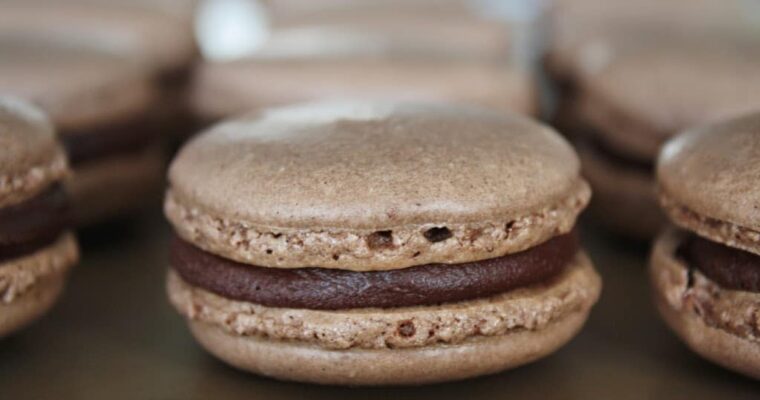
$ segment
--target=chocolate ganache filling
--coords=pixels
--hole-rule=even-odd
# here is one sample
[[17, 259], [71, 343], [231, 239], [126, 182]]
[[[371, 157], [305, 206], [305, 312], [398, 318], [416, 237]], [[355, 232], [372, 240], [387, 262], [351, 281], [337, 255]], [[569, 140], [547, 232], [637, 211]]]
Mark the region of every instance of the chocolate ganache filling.
[[65, 148], [71, 164], [75, 166], [91, 161], [118, 154], [128, 154], [140, 151], [155, 141], [158, 136], [158, 123], [156, 117], [148, 115], [141, 116], [114, 122], [113, 124], [96, 126], [84, 128], [78, 130], [68, 129], [61, 133], [61, 139]]
[[26, 201], [0, 209], [0, 262], [26, 255], [50, 244], [55, 241], [69, 224], [69, 205], [68, 198], [63, 187], [60, 183], [56, 183], [38, 195]]
[[514, 289], [540, 283], [560, 274], [575, 257], [579, 247], [577, 235], [573, 232], [550, 239], [539, 245], [521, 252], [484, 260], [458, 264], [430, 264], [389, 271], [359, 272], [311, 267], [294, 269], [271, 268], [244, 264], [220, 257], [200, 249], [176, 236], [171, 247], [170, 265], [186, 283], [208, 290], [226, 298], [274, 307], [317, 309], [330, 310], [373, 307], [383, 308], [428, 305], [487, 297]]
[[697, 269], [714, 282], [726, 289], [747, 291], [760, 293], [760, 255], [727, 246], [698, 236], [691, 233], [678, 248], [678, 255], [685, 260], [688, 266]]

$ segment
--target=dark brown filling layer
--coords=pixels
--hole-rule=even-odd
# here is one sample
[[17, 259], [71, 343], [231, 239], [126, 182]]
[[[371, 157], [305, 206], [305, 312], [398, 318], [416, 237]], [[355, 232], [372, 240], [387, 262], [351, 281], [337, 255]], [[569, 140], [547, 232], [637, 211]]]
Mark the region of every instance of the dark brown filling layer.
[[611, 164], [617, 165], [625, 169], [633, 170], [650, 175], [654, 174], [654, 161], [637, 158], [623, 153], [608, 145], [595, 135], [587, 135], [584, 144], [589, 147], [591, 151]]
[[44, 192], [27, 201], [11, 206], [0, 209], [0, 262], [26, 255], [50, 244], [57, 238], [69, 224], [69, 205], [68, 198], [61, 184], [54, 184]]
[[722, 287], [731, 290], [739, 290], [760, 293], [760, 255], [755, 254], [721, 244], [692, 234], [678, 247], [678, 255], [685, 260], [688, 266], [697, 269], [710, 279]]
[[80, 130], [67, 130], [61, 134], [61, 138], [68, 155], [71, 164], [75, 166], [91, 161], [118, 154], [129, 154], [143, 149], [155, 141], [158, 136], [158, 123], [155, 117], [144, 115], [137, 118], [132, 118], [97, 127], [90, 127]]
[[189, 284], [208, 290], [226, 298], [275, 307], [318, 309], [332, 310], [371, 307], [385, 308], [427, 305], [476, 299], [543, 282], [559, 274], [574, 259], [579, 247], [575, 232], [559, 236], [523, 252], [480, 261], [452, 265], [431, 264], [390, 271], [360, 272], [319, 268], [280, 269], [248, 265], [229, 260], [204, 251], [181, 239], [175, 238], [171, 247], [170, 266]]
[[195, 69], [195, 64], [193, 63], [189, 65], [184, 65], [163, 71], [157, 75], [157, 82], [159, 86], [165, 90], [174, 91], [182, 90], [188, 86], [192, 79]]

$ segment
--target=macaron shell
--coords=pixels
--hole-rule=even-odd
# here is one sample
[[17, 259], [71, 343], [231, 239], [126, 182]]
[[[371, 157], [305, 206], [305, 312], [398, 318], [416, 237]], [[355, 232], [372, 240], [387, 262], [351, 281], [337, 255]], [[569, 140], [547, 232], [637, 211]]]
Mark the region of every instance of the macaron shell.
[[61, 275], [47, 277], [41, 280], [27, 293], [22, 297], [13, 302], [8, 304], [0, 303], [0, 339], [15, 332], [24, 328], [33, 322], [37, 320], [53, 307], [63, 290], [65, 283], [65, 277]]
[[72, 233], [65, 233], [56, 242], [30, 255], [4, 262], [0, 267], [0, 337], [18, 329], [36, 319], [52, 306], [62, 289], [67, 272], [79, 259], [78, 248]]
[[510, 111], [530, 115], [536, 114], [538, 107], [536, 85], [531, 74], [505, 64], [464, 61], [443, 62], [439, 59], [424, 60], [392, 59], [387, 60], [358, 57], [343, 59], [321, 59], [317, 58], [308, 61], [296, 59], [247, 60], [203, 65], [199, 67], [192, 98], [193, 107], [202, 117], [214, 119], [254, 110], [297, 102], [325, 99], [360, 98], [367, 100], [402, 100], [451, 102], [478, 105], [500, 111]]
[[144, 5], [112, 2], [73, 1], [59, 2], [19, 0], [3, 2], [0, 8], [0, 32], [42, 32], [48, 36], [74, 36], [100, 43], [107, 47], [119, 49], [153, 70], [171, 69], [183, 66], [196, 57], [197, 52], [193, 31], [192, 19], [164, 12], [158, 12]]
[[341, 350], [352, 348], [377, 349], [399, 349], [432, 346], [438, 344], [454, 345], [482, 337], [508, 335], [519, 330], [538, 331], [551, 328], [551, 323], [577, 312], [586, 313], [598, 299], [601, 283], [587, 256], [580, 252], [561, 275], [547, 282], [513, 290], [489, 297], [431, 306], [384, 308], [363, 308], [331, 311], [269, 307], [247, 302], [227, 299], [199, 287], [195, 287], [182, 280], [176, 273], [170, 272], [168, 282], [169, 296], [176, 309], [188, 319], [214, 325], [232, 334], [247, 336], [262, 336], [273, 340], [292, 341], [308, 343], [328, 349]]
[[308, 103], [275, 109], [219, 125], [194, 140], [182, 150], [171, 166], [169, 174], [173, 192], [178, 196], [217, 214], [260, 225], [316, 229], [329, 227], [367, 229], [440, 221], [465, 222], [489, 220], [495, 217], [515, 217], [569, 197], [578, 189], [580, 164], [570, 145], [549, 128], [519, 116], [485, 111], [475, 108], [432, 104], [346, 102]]
[[64, 134], [69, 130], [110, 122], [146, 112], [157, 97], [151, 85], [150, 75], [133, 60], [122, 54], [106, 50], [95, 43], [79, 44], [69, 35], [55, 38], [29, 37], [8, 35], [0, 39], [0, 52], [7, 56], [0, 59], [0, 90], [34, 102], [46, 112], [60, 133]]
[[[703, 357], [725, 367], [760, 380], [760, 347], [752, 334], [748, 337], [739, 333], [745, 330], [751, 332], [753, 328], [741, 325], [747, 323], [747, 315], [756, 315], [760, 301], [760, 294], [722, 289], [699, 273], [694, 271], [695, 286], [710, 286], [703, 291], [711, 294], [687, 294], [687, 290], [694, 291], [694, 287], [689, 285], [688, 267], [675, 257], [676, 249], [680, 242], [681, 235], [671, 228], [658, 238], [651, 257], [650, 276], [652, 282], [655, 302], [660, 313], [672, 330], [694, 351]], [[720, 308], [714, 309], [712, 313], [722, 319], [721, 323], [734, 328], [734, 333], [707, 321], [694, 302], [711, 297], [720, 302], [716, 307], [726, 307], [722, 312]]]
[[387, 38], [394, 47], [401, 48], [405, 46], [416, 47], [420, 54], [447, 54], [453, 56], [488, 62], [508, 61], [512, 56], [516, 42], [511, 26], [503, 20], [475, 15], [465, 12], [447, 12], [437, 13], [428, 6], [424, 11], [420, 10], [405, 13], [397, 8], [386, 7], [386, 9], [372, 12], [356, 12], [343, 15], [326, 15], [322, 18], [312, 17], [289, 21], [273, 21], [274, 28], [271, 36], [276, 39], [281, 33], [290, 29], [321, 29], [325, 28], [356, 32], [360, 35], [365, 34], [371, 35], [380, 40]]
[[719, 2], [708, 0], [682, 0], [678, 1], [642, 0], [634, 2], [611, 2], [601, 3], [595, 0], [556, 0], [549, 11], [550, 21], [553, 31], [549, 55], [554, 67], [567, 74], [572, 74], [584, 68], [596, 58], [584, 50], [590, 46], [597, 47], [602, 46], [614, 53], [630, 45], [643, 44], [650, 48], [653, 39], [659, 44], [666, 38], [676, 36], [693, 37], [701, 32], [726, 32], [751, 27], [752, 20], [742, 18], [746, 11], [742, 0], [730, 0]]
[[[584, 94], [594, 99], [594, 103], [616, 111], [619, 115], [618, 121], [607, 122], [604, 131], [615, 142], [636, 142], [637, 154], [645, 154], [652, 158], [656, 157], [659, 145], [682, 129], [717, 119], [732, 117], [760, 108], [760, 79], [756, 73], [760, 64], [760, 57], [753, 51], [750, 43], [744, 45], [736, 41], [694, 44], [681, 41], [675, 41], [655, 48], [645, 48], [610, 55], [609, 60], [579, 76], [579, 85]], [[646, 129], [629, 130], [626, 121], [633, 121], [644, 125]]]
[[3, 150], [0, 154], [0, 207], [16, 204], [32, 197], [53, 182], [63, 177], [68, 171], [62, 148], [56, 140], [52, 125], [42, 112], [29, 104], [17, 99], [8, 97], [0, 97], [0, 146]]
[[664, 148], [659, 159], [657, 173], [660, 195], [664, 207], [675, 223], [718, 242], [760, 254], [760, 174], [760, 113], [754, 113], [742, 117], [693, 129], [670, 141]]
[[[181, 237], [210, 252], [236, 260], [266, 266], [289, 267], [315, 266], [358, 270], [391, 269], [434, 262], [456, 263], [492, 257], [524, 249], [572, 229], [575, 219], [590, 197], [587, 184], [580, 178], [578, 158], [568, 144], [551, 130], [521, 117], [466, 107], [404, 103], [326, 103], [286, 107], [217, 126], [185, 146], [171, 166], [169, 176], [171, 187], [164, 210]], [[457, 240], [432, 241], [424, 235], [427, 229], [446, 227]], [[373, 249], [369, 236], [389, 229], [393, 245]], [[309, 246], [296, 246], [299, 238]]]
[[190, 322], [190, 329], [201, 345], [218, 358], [242, 370], [279, 379], [324, 384], [347, 385], [417, 385], [456, 380], [495, 373], [529, 363], [552, 353], [568, 342], [580, 330], [586, 319], [586, 315], [574, 314], [539, 332], [516, 332], [506, 336], [489, 338], [453, 346], [435, 346], [431, 348], [380, 350], [353, 349], [344, 351], [332, 351], [313, 346], [248, 337], [230, 335], [216, 327], [198, 322]]

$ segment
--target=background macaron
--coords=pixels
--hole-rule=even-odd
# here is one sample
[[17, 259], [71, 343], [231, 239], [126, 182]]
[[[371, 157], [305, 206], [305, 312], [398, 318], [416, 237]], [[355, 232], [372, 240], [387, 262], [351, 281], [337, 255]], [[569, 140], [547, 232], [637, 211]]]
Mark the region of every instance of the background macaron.
[[7, 0], [0, 4], [0, 35], [7, 34], [39, 35], [45, 37], [71, 37], [86, 44], [99, 43], [103, 47], [126, 55], [133, 62], [139, 62], [151, 77], [154, 88], [160, 98], [161, 107], [158, 115], [161, 125], [167, 136], [187, 136], [192, 128], [188, 123], [189, 113], [186, 101], [187, 95], [186, 91], [191, 80], [194, 66], [199, 57], [194, 34], [193, 19], [195, 0], [126, 1], [122, 0]]
[[[213, 354], [239, 368], [283, 379], [340, 384], [415, 384], [457, 379], [495, 372], [529, 362], [554, 351], [578, 332], [599, 293], [600, 281], [572, 233], [577, 215], [589, 201], [589, 189], [579, 174], [579, 162], [569, 145], [548, 128], [518, 116], [462, 106], [354, 101], [313, 103], [273, 109], [218, 125], [185, 145], [171, 166], [165, 211], [178, 237], [173, 246], [168, 290], [172, 303], [188, 320], [195, 337]], [[500, 275], [508, 262], [516, 269], [510, 278]]]
[[383, 57], [382, 50], [375, 57], [358, 55], [333, 55], [325, 57], [313, 53], [306, 57], [297, 56], [265, 57], [221, 63], [211, 63], [200, 66], [191, 101], [201, 121], [214, 121], [253, 109], [261, 109], [297, 102], [327, 99], [363, 98], [369, 100], [392, 100], [447, 101], [479, 105], [499, 110], [510, 110], [531, 115], [537, 112], [536, 91], [529, 73], [500, 64], [490, 64], [465, 60], [417, 59], [395, 59]]
[[755, 378], [760, 378], [760, 346], [756, 334], [760, 328], [760, 273], [760, 133], [760, 114], [755, 113], [695, 128], [669, 141], [660, 154], [657, 171], [659, 194], [664, 209], [678, 229], [672, 228], [660, 236], [654, 248], [651, 263], [651, 275], [658, 307], [666, 322], [692, 350], [712, 361]]
[[[458, 102], [533, 115], [538, 113], [538, 95], [533, 73], [525, 61], [515, 55], [511, 28], [506, 21], [481, 15], [463, 2], [433, 5], [429, 2], [359, 2], [320, 5], [310, 4], [266, 3], [270, 19], [266, 35], [260, 44], [238, 54], [207, 54], [210, 60], [199, 67], [191, 99], [200, 126], [243, 112], [299, 102], [332, 99], [402, 100]], [[202, 12], [200, 16], [200, 41], [212, 44], [225, 40], [224, 36], [213, 41], [213, 12]], [[228, 46], [216, 46], [222, 49], [241, 47], [240, 41], [229, 40]], [[214, 4], [209, 2], [207, 9], [212, 11]], [[206, 26], [210, 27], [207, 36], [203, 33]]]
[[52, 306], [63, 288], [67, 271], [78, 259], [77, 244], [68, 226], [66, 215], [68, 203], [61, 182], [68, 170], [63, 150], [56, 140], [52, 126], [42, 112], [28, 104], [13, 98], [2, 96], [0, 100], [0, 146], [3, 150], [0, 154], [0, 337], [6, 336], [40, 317]]
[[143, 205], [152, 194], [157, 194], [164, 168], [164, 158], [158, 121], [158, 96], [151, 82], [151, 77], [137, 62], [121, 53], [99, 46], [97, 42], [85, 43], [69, 36], [46, 38], [24, 35], [0, 35], [0, 50], [5, 56], [0, 61], [0, 91], [14, 94], [37, 104], [47, 113], [58, 131], [75, 173], [66, 183], [72, 197], [75, 221], [81, 225], [91, 224], [121, 215]]
[[753, 73], [760, 64], [760, 55], [752, 50], [756, 45], [756, 40], [748, 37], [708, 36], [697, 38], [697, 34], [688, 40], [663, 40], [654, 48], [637, 47], [610, 54], [607, 60], [577, 76], [573, 127], [566, 130], [573, 133], [584, 167], [584, 172], [598, 195], [596, 205], [592, 207], [600, 221], [624, 233], [643, 238], [650, 237], [664, 222], [663, 216], [658, 213], [652, 175], [656, 156], [661, 145], [670, 137], [691, 126], [738, 115], [760, 107], [760, 82]]
[[685, 129], [714, 119], [734, 116], [758, 106], [757, 85], [750, 72], [758, 67], [757, 48], [758, 29], [753, 17], [752, 7], [746, 2], [675, 1], [611, 2], [603, 4], [581, 0], [561, 0], [553, 11], [555, 34], [544, 65], [557, 85], [554, 124], [576, 143], [584, 168], [584, 173], [596, 193], [589, 210], [597, 221], [616, 232], [639, 239], [651, 239], [666, 220], [657, 206], [653, 182], [654, 161], [660, 147], [668, 138]]
[[327, 29], [386, 38], [401, 46], [413, 44], [428, 52], [454, 54], [458, 56], [484, 61], [499, 62], [512, 59], [519, 42], [513, 26], [507, 21], [494, 15], [494, 10], [486, 12], [476, 5], [465, 1], [395, 1], [373, 2], [360, 1], [338, 2], [311, 2], [305, 5], [287, 1], [282, 3], [275, 1], [265, 3], [271, 32], [271, 38], [295, 32], [304, 32]]

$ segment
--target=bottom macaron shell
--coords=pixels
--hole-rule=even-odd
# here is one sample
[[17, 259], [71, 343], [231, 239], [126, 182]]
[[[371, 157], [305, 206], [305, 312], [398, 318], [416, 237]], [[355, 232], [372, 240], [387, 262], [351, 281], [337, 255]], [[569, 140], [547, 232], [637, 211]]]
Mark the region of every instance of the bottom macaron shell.
[[68, 269], [75, 263], [78, 257], [78, 250], [72, 234], [65, 234], [55, 243], [28, 256], [7, 262], [0, 266], [0, 309], [0, 338], [18, 330], [36, 320], [48, 311], [55, 303], [63, 289]]
[[74, 209], [74, 221], [79, 226], [84, 226], [99, 222], [105, 219], [127, 213], [144, 205], [151, 196], [158, 194], [161, 189], [165, 165], [164, 154], [160, 146], [153, 146], [140, 152], [111, 156], [106, 159], [93, 161], [74, 166], [74, 174], [66, 184]]
[[589, 209], [592, 216], [601, 224], [616, 232], [635, 238], [647, 240], [655, 236], [666, 220], [659, 206], [655, 191], [654, 179], [641, 171], [631, 170], [606, 161], [602, 157], [595, 154], [594, 150], [580, 146], [578, 152], [582, 162], [584, 175], [592, 186], [594, 194]]
[[193, 334], [208, 351], [230, 364], [248, 371], [281, 379], [331, 384], [369, 385], [392, 384], [418, 384], [460, 379], [497, 372], [524, 364], [550, 354], [571, 339], [582, 326], [599, 295], [601, 282], [586, 256], [581, 252], [562, 275], [549, 282], [482, 299], [431, 306], [382, 309], [376, 308], [329, 311], [274, 308], [230, 300], [187, 284], [171, 271], [168, 285], [169, 297], [179, 312], [188, 317]]
[[324, 384], [349, 385], [414, 385], [456, 380], [494, 373], [532, 362], [553, 352], [570, 340], [582, 327], [587, 317], [587, 313], [574, 313], [538, 331], [518, 331], [502, 336], [480, 338], [456, 345], [438, 345], [420, 348], [378, 350], [370, 349], [331, 350], [312, 345], [261, 338], [232, 335], [215, 326], [195, 321], [189, 323], [192, 333], [204, 348], [220, 359], [238, 368], [254, 373], [279, 379]]
[[[754, 378], [760, 380], [760, 339], [752, 331], [757, 328], [746, 327], [747, 324], [760, 324], [760, 321], [734, 320], [726, 320], [737, 314], [757, 316], [760, 311], [760, 293], [754, 293], [722, 289], [696, 270], [689, 278], [689, 268], [675, 256], [678, 247], [683, 236], [671, 228], [658, 238], [651, 257], [650, 276], [654, 288], [653, 293], [658, 310], [667, 324], [686, 344], [693, 351], [712, 362]], [[718, 309], [713, 312], [719, 314], [718, 321], [709, 322], [706, 315], [698, 303], [711, 298], [722, 300], [715, 308], [725, 308], [728, 303], [735, 303], [736, 312], [722, 312]], [[702, 293], [690, 291], [694, 287], [703, 287]]]
[[12, 302], [7, 304], [0, 302], [0, 338], [23, 328], [35, 321], [45, 314], [55, 303], [63, 289], [65, 281], [65, 277], [62, 273], [57, 275], [48, 277], [39, 281], [35, 286], [22, 296]]

